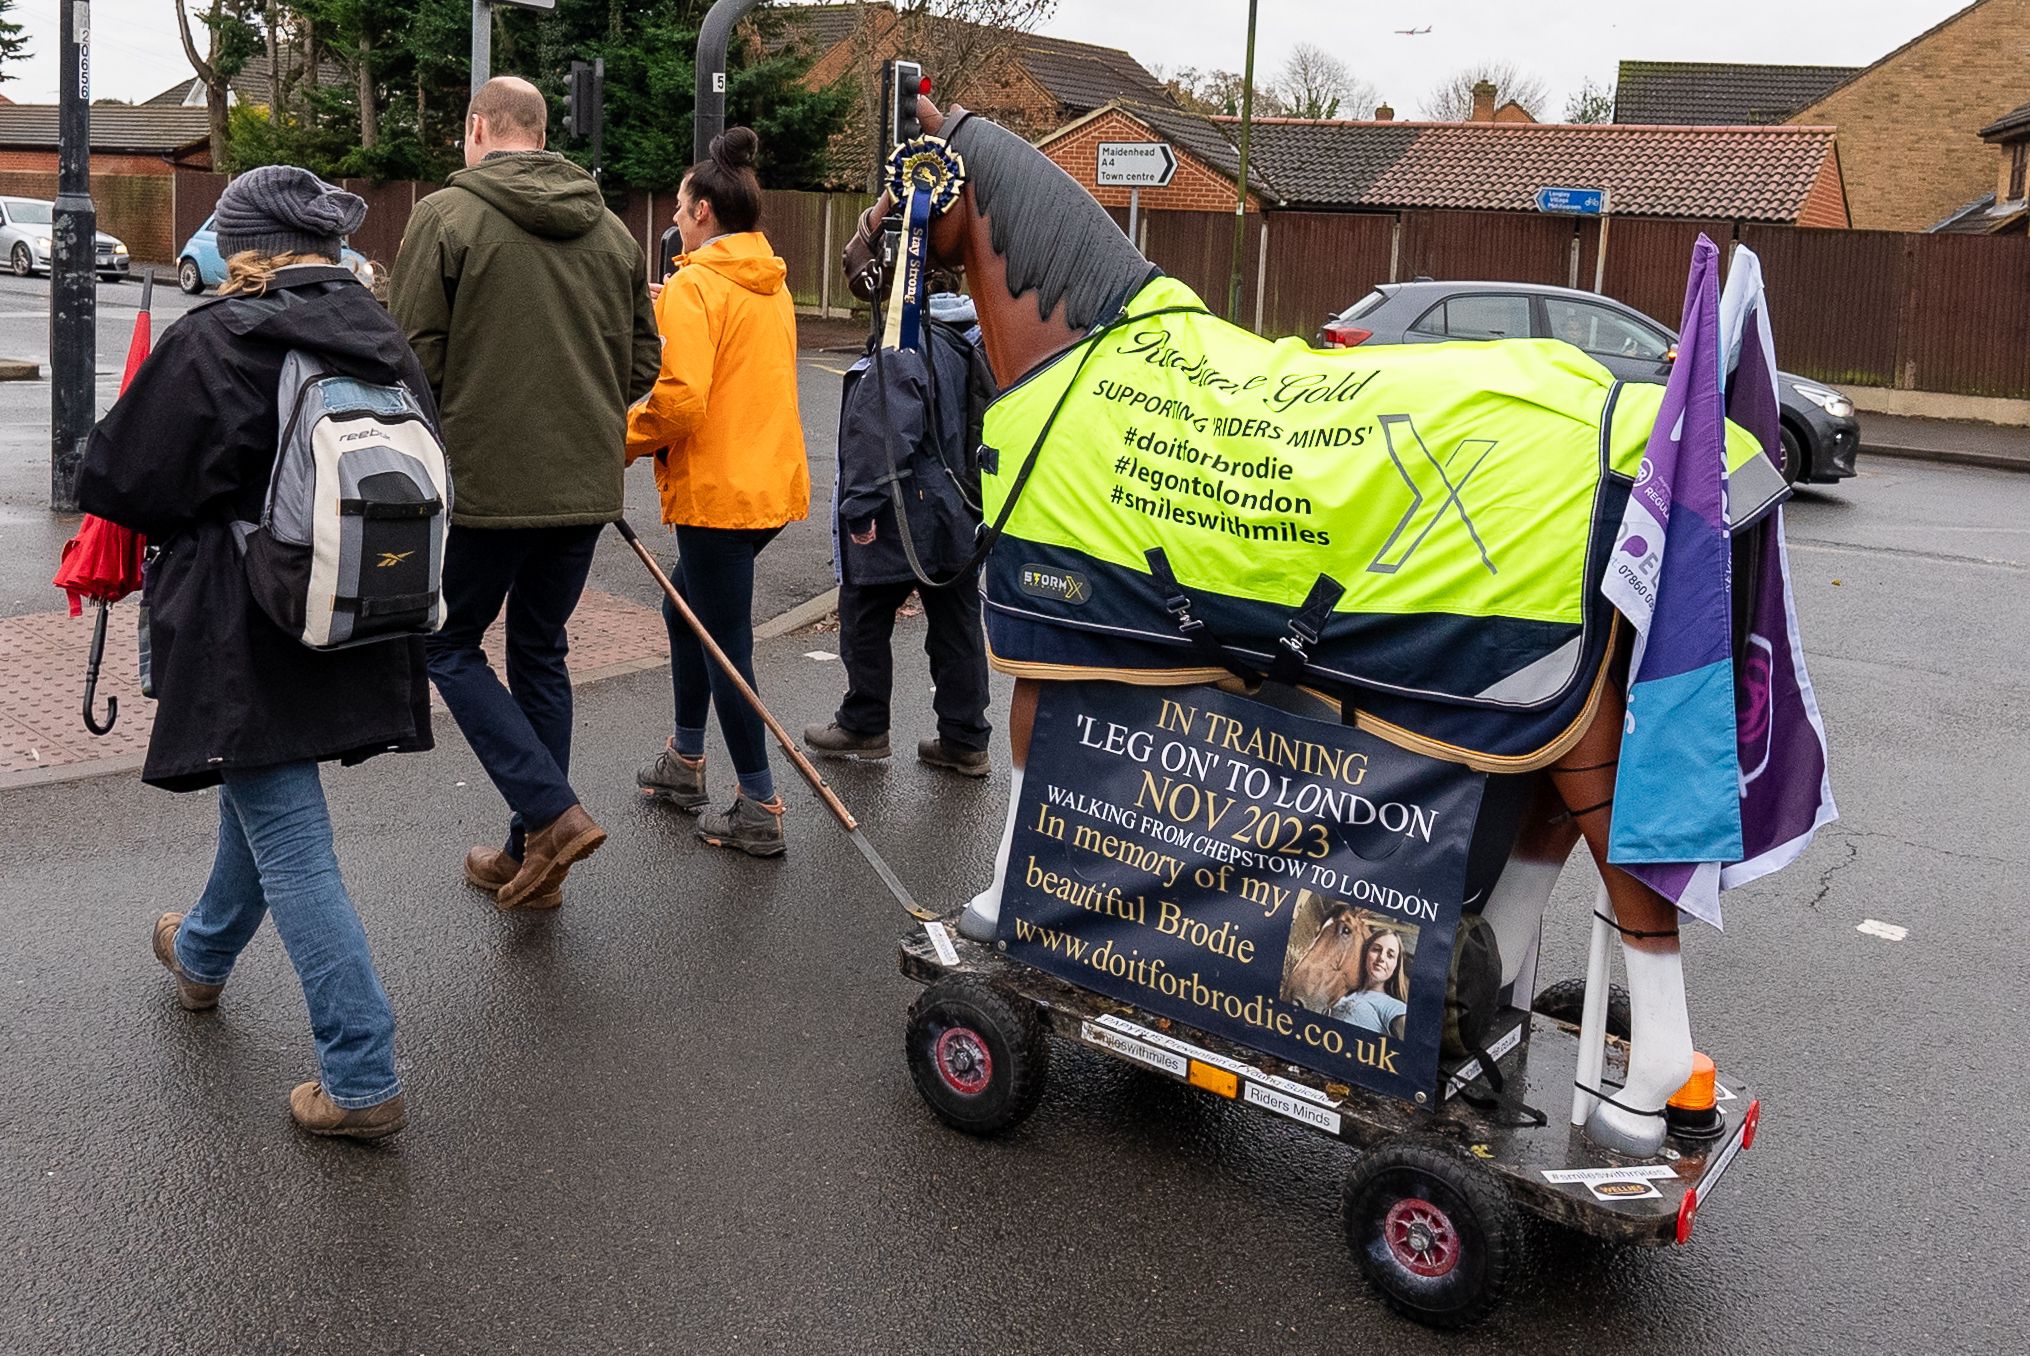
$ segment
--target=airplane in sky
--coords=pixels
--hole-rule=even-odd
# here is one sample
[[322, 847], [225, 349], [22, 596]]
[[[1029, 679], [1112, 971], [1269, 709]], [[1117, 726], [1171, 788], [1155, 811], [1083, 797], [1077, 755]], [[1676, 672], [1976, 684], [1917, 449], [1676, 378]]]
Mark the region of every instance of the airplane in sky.
[[1429, 34], [1433, 29], [1429, 26], [1424, 27], [1393, 31], [1398, 35], [1415, 36]]

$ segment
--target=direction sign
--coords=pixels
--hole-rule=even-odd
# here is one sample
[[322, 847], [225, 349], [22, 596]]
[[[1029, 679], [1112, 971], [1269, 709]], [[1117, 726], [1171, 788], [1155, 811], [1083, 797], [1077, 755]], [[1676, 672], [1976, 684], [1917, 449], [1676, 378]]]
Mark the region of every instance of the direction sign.
[[1535, 207], [1541, 213], [1587, 216], [1601, 216], [1605, 209], [1607, 193], [1603, 188], [1545, 187], [1539, 189], [1535, 196]]
[[1100, 142], [1098, 148], [1096, 186], [1140, 187], [1161, 188], [1171, 181], [1177, 165], [1176, 157], [1169, 146], [1162, 142]]

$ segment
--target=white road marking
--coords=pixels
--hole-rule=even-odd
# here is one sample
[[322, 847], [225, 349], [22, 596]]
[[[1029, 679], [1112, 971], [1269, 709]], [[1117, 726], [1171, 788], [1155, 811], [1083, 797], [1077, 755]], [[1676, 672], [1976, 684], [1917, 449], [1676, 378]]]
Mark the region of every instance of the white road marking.
[[1871, 919], [1867, 919], [1857, 926], [1857, 931], [1889, 941], [1901, 942], [1908, 937], [1908, 928]]

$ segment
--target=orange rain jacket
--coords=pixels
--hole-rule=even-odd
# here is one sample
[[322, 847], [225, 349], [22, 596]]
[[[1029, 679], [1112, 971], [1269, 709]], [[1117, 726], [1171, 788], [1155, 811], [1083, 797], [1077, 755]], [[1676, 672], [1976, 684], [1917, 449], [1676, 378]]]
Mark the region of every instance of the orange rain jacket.
[[666, 524], [732, 529], [776, 528], [808, 516], [810, 483], [797, 396], [795, 317], [784, 264], [759, 231], [725, 235], [680, 258], [680, 267], [662, 290], [655, 309], [663, 343], [659, 375], [651, 392], [628, 411], [627, 461], [652, 454]]

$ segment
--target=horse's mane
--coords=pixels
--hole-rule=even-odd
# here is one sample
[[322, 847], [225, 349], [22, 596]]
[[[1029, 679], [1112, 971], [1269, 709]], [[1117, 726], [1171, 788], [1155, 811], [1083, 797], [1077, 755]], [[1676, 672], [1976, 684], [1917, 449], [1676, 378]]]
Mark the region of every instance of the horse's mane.
[[975, 115], [964, 119], [951, 141], [964, 160], [977, 207], [990, 220], [992, 249], [1006, 260], [1008, 284], [1015, 296], [1036, 290], [1040, 317], [1049, 318], [1063, 301], [1069, 325], [1082, 332], [1113, 317], [1135, 293], [1160, 273], [1134, 247], [1101, 205], [1045, 155], [1016, 134]]

